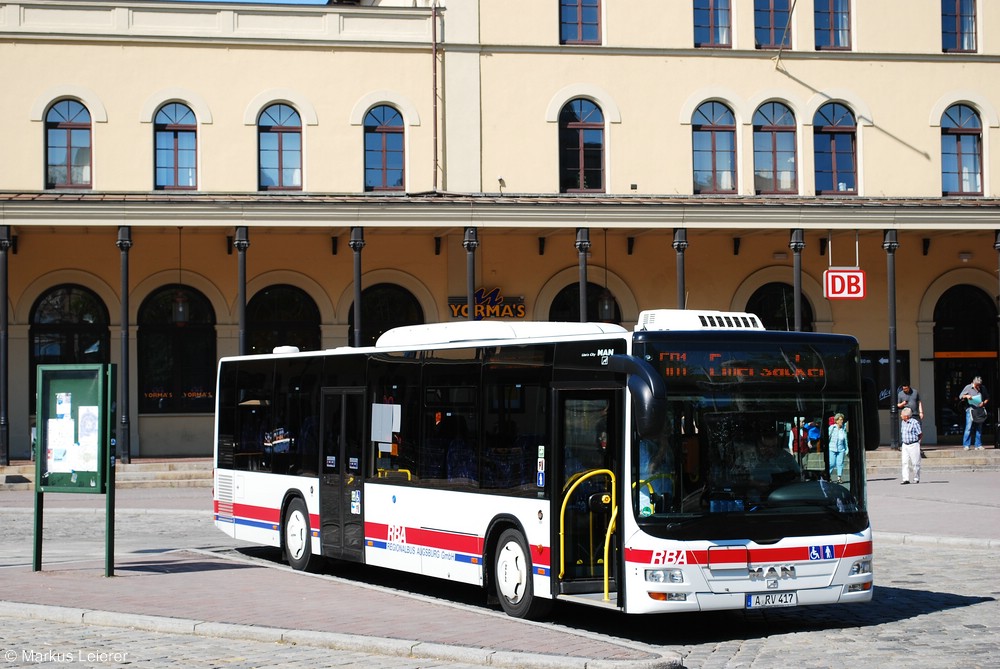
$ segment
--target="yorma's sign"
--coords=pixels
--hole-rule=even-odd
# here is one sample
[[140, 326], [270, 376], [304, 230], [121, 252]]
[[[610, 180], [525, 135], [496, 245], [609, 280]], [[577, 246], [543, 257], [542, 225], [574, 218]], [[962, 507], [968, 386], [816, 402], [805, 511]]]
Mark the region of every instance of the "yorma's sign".
[[828, 299], [864, 299], [866, 295], [866, 276], [864, 270], [857, 268], [830, 268], [824, 272], [824, 296]]
[[[526, 310], [523, 297], [506, 297], [502, 295], [499, 288], [494, 288], [490, 291], [480, 288], [474, 294], [474, 300], [475, 320], [492, 319], [526, 319]], [[468, 308], [467, 297], [449, 297], [448, 302], [452, 318], [468, 319]]]

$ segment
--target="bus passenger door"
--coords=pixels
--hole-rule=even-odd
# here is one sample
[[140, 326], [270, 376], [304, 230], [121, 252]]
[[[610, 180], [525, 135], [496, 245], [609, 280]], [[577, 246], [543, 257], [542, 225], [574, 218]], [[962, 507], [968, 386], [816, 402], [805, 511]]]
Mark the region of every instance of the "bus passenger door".
[[[558, 480], [556, 512], [560, 514], [555, 530], [559, 547], [559, 563], [553, 565], [553, 571], [559, 575], [559, 592], [566, 594], [602, 592], [604, 587], [605, 544], [612, 518], [612, 480], [618, 481], [621, 425], [620, 389], [565, 389], [555, 390], [557, 443], [563, 446], [558, 452], [560, 463], [554, 463], [561, 475]], [[610, 591], [615, 591], [616, 544], [612, 536], [611, 549], [608, 554]]]
[[322, 437], [320, 487], [320, 532], [324, 556], [361, 562], [363, 551], [362, 449], [364, 405], [364, 389], [324, 389], [322, 396], [321, 420]]

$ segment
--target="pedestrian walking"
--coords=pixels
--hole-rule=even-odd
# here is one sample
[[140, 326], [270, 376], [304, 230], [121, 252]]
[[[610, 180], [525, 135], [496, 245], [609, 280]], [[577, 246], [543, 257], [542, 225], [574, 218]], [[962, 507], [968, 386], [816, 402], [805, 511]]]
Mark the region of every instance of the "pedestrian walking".
[[919, 420], [912, 417], [912, 410], [908, 406], [900, 413], [901, 421], [900, 432], [902, 447], [902, 485], [911, 484], [911, 476], [913, 484], [919, 483], [921, 454], [920, 443], [922, 436], [922, 430]]
[[966, 424], [963, 436], [963, 449], [968, 451], [973, 444], [977, 450], [983, 450], [982, 441], [983, 426], [988, 415], [986, 406], [990, 398], [980, 376], [976, 376], [961, 392], [960, 399], [965, 401]]
[[901, 410], [906, 407], [910, 407], [913, 417], [923, 420], [924, 416], [922, 401], [919, 391], [911, 386], [908, 382], [904, 382], [897, 394], [897, 408]]
[[[830, 481], [834, 481], [837, 483], [843, 483], [842, 477], [844, 462], [844, 458], [848, 448], [847, 430], [845, 424], [845, 418], [843, 413], [837, 413], [834, 417], [834, 423], [829, 426], [829, 473]], [[836, 472], [836, 478], [834, 478], [834, 472]]]

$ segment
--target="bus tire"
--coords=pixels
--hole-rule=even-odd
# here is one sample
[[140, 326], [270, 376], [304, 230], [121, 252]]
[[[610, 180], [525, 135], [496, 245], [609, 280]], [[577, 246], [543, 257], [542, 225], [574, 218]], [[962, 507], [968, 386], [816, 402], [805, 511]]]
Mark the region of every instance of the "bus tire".
[[536, 620], [545, 616], [551, 608], [552, 600], [536, 598], [533, 593], [533, 572], [529, 549], [526, 541], [519, 530], [506, 529], [500, 536], [497, 546], [493, 576], [496, 592], [504, 612], [512, 617]]
[[290, 501], [285, 511], [282, 527], [282, 541], [287, 562], [293, 569], [301, 571], [315, 571], [319, 564], [319, 557], [313, 555], [311, 549], [311, 531], [308, 511], [304, 502], [301, 498], [296, 497]]

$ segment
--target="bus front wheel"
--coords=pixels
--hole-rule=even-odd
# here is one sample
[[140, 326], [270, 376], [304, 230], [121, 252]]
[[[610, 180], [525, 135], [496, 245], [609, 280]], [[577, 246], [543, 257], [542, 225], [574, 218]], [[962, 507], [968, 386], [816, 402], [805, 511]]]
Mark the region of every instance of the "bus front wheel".
[[311, 553], [311, 532], [308, 511], [304, 502], [301, 498], [294, 498], [288, 505], [284, 514], [283, 533], [284, 552], [289, 565], [294, 569], [301, 571], [314, 571], [318, 565], [319, 559]]
[[532, 566], [527, 542], [519, 531], [514, 529], [507, 529], [501, 535], [498, 542], [494, 569], [494, 581], [498, 597], [503, 610], [509, 615], [516, 618], [538, 619], [547, 614], [551, 606], [551, 600], [535, 598], [533, 594]]

